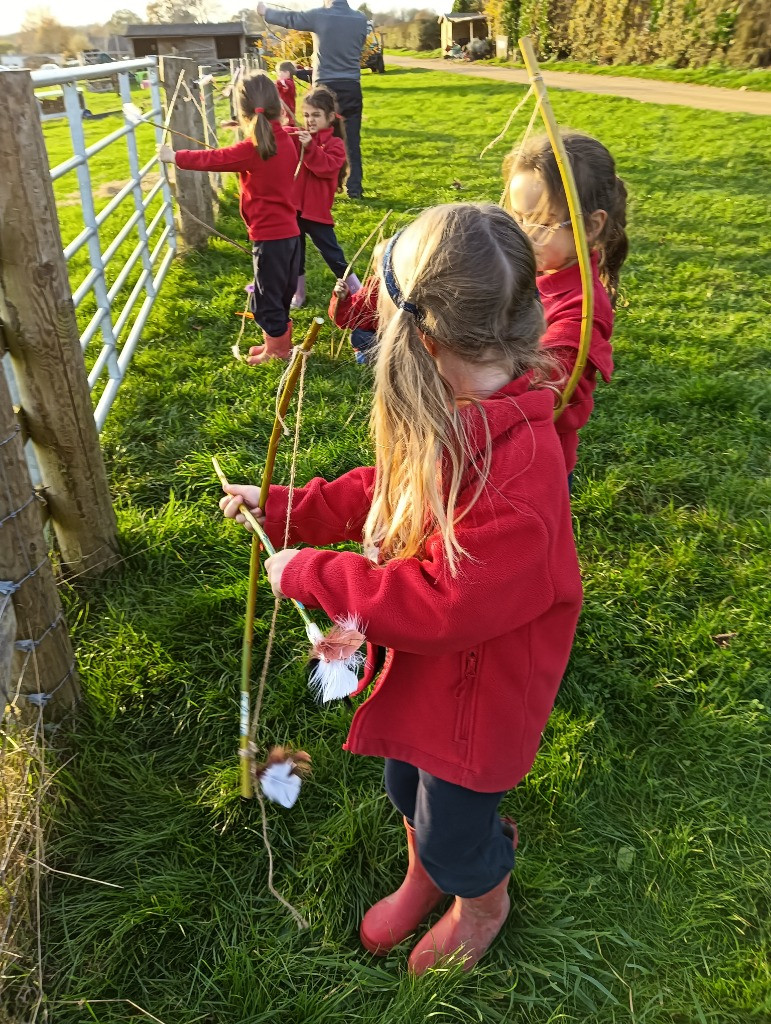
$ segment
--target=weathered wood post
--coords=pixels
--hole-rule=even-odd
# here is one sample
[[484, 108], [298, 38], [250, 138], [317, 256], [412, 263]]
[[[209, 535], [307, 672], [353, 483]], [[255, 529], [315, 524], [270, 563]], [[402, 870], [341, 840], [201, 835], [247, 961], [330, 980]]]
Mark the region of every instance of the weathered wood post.
[[[205, 147], [173, 133], [179, 132], [201, 141], [205, 140], [203, 120], [185, 88], [185, 83], [192, 94], [196, 94], [195, 76], [197, 67], [191, 59], [164, 56], [159, 58], [160, 76], [165, 90], [167, 106], [172, 102], [180, 74], [184, 75], [183, 82], [172, 110], [169, 126], [172, 131], [170, 143], [174, 149], [201, 149]], [[186, 245], [195, 248], [205, 246], [211, 234], [206, 227], [214, 227], [214, 196], [208, 175], [200, 172], [173, 168], [179, 212], [180, 233]]]
[[74, 573], [98, 575], [118, 560], [117, 528], [95, 423], [61, 238], [46, 149], [29, 71], [3, 71], [0, 99], [0, 203], [0, 310], [4, 339], [15, 372], [23, 414], [40, 468], [45, 495], [65, 569]]
[[[214, 148], [218, 147], [217, 127], [213, 81], [208, 66], [199, 66], [198, 71], [199, 93], [199, 100], [204, 119], [204, 131], [203, 140], [209, 146]], [[215, 196], [222, 190], [222, 174], [213, 171], [210, 175], [210, 179]]]
[[[1, 660], [6, 679], [0, 678], [0, 685], [7, 686], [11, 698], [16, 691], [36, 704], [46, 707], [47, 717], [59, 717], [76, 702], [79, 692], [79, 683], [73, 654], [43, 531], [39, 501], [28, 472], [21, 427], [14, 413], [5, 374], [0, 366], [0, 619], [4, 618], [4, 603], [11, 599], [16, 623], [16, 633], [10, 657], [7, 650]], [[10, 633], [9, 621], [6, 617], [5, 632]]]

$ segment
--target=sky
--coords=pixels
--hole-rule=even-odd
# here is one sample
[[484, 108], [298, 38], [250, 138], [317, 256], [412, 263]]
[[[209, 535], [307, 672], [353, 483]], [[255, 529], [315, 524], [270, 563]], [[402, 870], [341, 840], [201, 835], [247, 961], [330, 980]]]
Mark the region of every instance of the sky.
[[[102, 0], [47, 0], [43, 3], [39, 2], [15, 4], [7, 0], [0, 7], [0, 36], [18, 31], [28, 11], [46, 7], [56, 20], [66, 25], [82, 25], [107, 22], [114, 11], [120, 9], [132, 10], [144, 17], [146, 0], [139, 2], [113, 0], [106, 3]], [[416, 0], [367, 0], [369, 6], [374, 12], [423, 6]], [[226, 21], [233, 14], [247, 6], [256, 6], [257, 0], [219, 0]], [[429, 8], [446, 9], [451, 8], [451, 0], [444, 3], [440, 2], [428, 2], [425, 6]], [[306, 9], [319, 5], [313, 0], [299, 0], [297, 8]], [[352, 0], [352, 6], [357, 6], [361, 0]]]

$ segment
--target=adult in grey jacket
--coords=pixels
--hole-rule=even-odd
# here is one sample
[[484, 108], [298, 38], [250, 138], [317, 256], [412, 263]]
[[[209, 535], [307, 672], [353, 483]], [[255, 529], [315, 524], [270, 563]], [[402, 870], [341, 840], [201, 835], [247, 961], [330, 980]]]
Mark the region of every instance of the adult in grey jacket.
[[271, 8], [262, 3], [257, 4], [257, 12], [269, 23], [291, 29], [312, 32], [314, 48], [313, 57], [314, 83], [323, 83], [335, 92], [341, 114], [345, 119], [346, 136], [350, 168], [347, 186], [348, 196], [358, 199], [362, 194], [362, 170], [360, 144], [361, 121], [363, 104], [360, 80], [360, 59], [367, 33], [367, 20], [364, 14], [351, 8], [346, 0], [324, 0], [324, 6], [303, 12], [295, 12]]

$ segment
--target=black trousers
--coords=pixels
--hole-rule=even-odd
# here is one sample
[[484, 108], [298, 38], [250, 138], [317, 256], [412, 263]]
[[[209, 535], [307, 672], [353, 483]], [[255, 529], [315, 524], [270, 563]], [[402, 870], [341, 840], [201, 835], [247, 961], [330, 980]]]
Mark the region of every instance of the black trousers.
[[256, 322], [267, 335], [274, 337], [281, 337], [288, 329], [290, 305], [297, 286], [297, 280], [300, 272], [301, 246], [300, 236], [291, 238], [252, 243], [254, 274], [254, 291], [251, 297], [250, 308]]
[[350, 169], [347, 185], [348, 194], [353, 197], [361, 196], [363, 176], [360, 140], [363, 100], [360, 81], [353, 79], [324, 80], [323, 84], [327, 86], [336, 94], [339, 110], [345, 121], [346, 140]]
[[467, 898], [477, 897], [495, 888], [512, 869], [515, 860], [512, 840], [504, 834], [497, 810], [504, 793], [480, 793], [439, 779], [405, 762], [386, 758], [385, 767], [385, 788], [393, 804], [414, 826], [419, 857], [429, 876], [443, 892]]
[[333, 225], [320, 223], [298, 216], [298, 224], [301, 233], [300, 238], [301, 253], [299, 274], [305, 274], [306, 236], [309, 236], [324, 260], [336, 278], [342, 278], [347, 267], [347, 261], [336, 237]]

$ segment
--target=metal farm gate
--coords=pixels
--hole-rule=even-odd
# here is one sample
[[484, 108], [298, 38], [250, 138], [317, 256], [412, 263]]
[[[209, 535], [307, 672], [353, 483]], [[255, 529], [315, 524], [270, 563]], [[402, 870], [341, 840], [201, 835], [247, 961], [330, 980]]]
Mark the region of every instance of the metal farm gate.
[[[165, 171], [155, 155], [141, 164], [136, 130], [147, 133], [146, 122], [154, 123], [155, 142], [160, 143], [163, 135], [161, 94], [156, 57], [121, 62], [35, 72], [30, 76], [35, 87], [60, 87], [64, 111], [68, 124], [73, 154], [50, 168], [52, 183], [74, 171], [77, 177], [83, 228], [63, 249], [73, 281], [73, 262], [82, 249], [88, 252], [88, 270], [72, 291], [73, 304], [78, 311], [90, 295], [93, 311], [81, 330], [81, 346], [84, 354], [97, 336], [101, 339], [101, 351], [89, 360], [89, 390], [100, 389], [94, 415], [98, 430], [103, 426], [175, 253], [176, 241], [171, 192]], [[116, 82], [120, 105], [120, 126], [96, 139], [87, 140], [84, 127], [92, 117], [78, 83], [105, 83]], [[96, 206], [90, 161], [124, 138], [126, 143], [125, 183], [98, 213]], [[152, 107], [138, 119], [131, 92], [138, 72], [145, 75]], [[123, 203], [128, 203], [127, 215], [119, 227], [112, 216]], [[159, 174], [149, 188], [142, 186], [156, 166]], [[130, 252], [123, 245], [129, 240], [136, 240]], [[42, 112], [42, 121], [57, 116]]]

